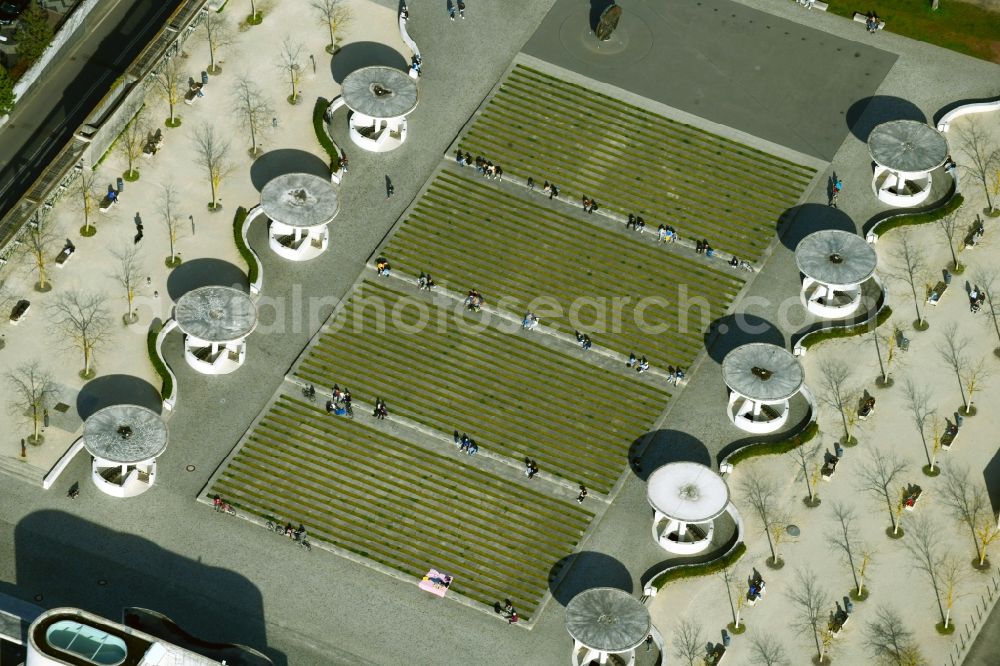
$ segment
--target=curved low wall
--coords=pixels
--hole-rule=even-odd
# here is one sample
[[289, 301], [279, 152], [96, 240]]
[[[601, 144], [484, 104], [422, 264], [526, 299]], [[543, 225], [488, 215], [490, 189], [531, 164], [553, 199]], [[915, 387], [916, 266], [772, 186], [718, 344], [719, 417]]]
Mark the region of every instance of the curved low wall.
[[881, 311], [886, 307], [888, 298], [887, 288], [877, 275], [873, 275], [872, 279], [880, 290], [880, 295], [874, 307], [861, 317], [835, 321], [831, 321], [804, 334], [794, 343], [792, 351], [795, 356], [801, 356], [805, 354], [808, 347], [808, 339], [831, 330], [844, 329], [863, 326], [869, 324], [877, 319]]
[[[407, 28], [407, 17], [402, 10], [400, 11], [398, 23], [401, 39], [411, 51], [414, 57], [419, 61], [421, 58], [419, 50], [415, 41], [409, 36]], [[403, 7], [405, 10], [406, 6], [404, 3]], [[406, 13], [408, 14], [408, 9]]]
[[44, 477], [42, 483], [42, 487], [47, 490], [51, 487], [73, 459], [84, 447], [84, 440], [81, 435], [60, 458], [57, 462]]
[[176, 403], [179, 392], [177, 378], [175, 374], [167, 363], [162, 351], [162, 346], [167, 334], [177, 327], [177, 322], [173, 319], [169, 319], [162, 327], [157, 336], [155, 344], [156, 355], [172, 379], [172, 389], [170, 395], [163, 395], [163, 407], [171, 412]]
[[745, 528], [742, 518], [735, 505], [730, 502], [726, 509], [736, 526], [736, 532], [728, 547], [716, 557], [710, 560], [696, 563], [684, 563], [665, 566], [662, 570], [652, 575], [643, 586], [643, 602], [647, 602], [651, 598], [656, 596], [664, 583], [657, 585], [658, 581], [672, 572], [682, 570], [705, 566], [727, 557], [743, 544]]
[[241, 236], [244, 245], [247, 251], [253, 258], [257, 265], [257, 279], [250, 283], [250, 290], [251, 296], [259, 296], [262, 289], [263, 281], [263, 266], [259, 256], [251, 246], [248, 241], [248, 230], [250, 225], [262, 211], [261, 206], [257, 205], [248, 211], [241, 228]]
[[992, 101], [967, 104], [953, 109], [944, 115], [938, 123], [936, 128], [941, 132], [947, 132], [952, 121], [962, 116], [970, 114], [1000, 111], [1000, 99]]

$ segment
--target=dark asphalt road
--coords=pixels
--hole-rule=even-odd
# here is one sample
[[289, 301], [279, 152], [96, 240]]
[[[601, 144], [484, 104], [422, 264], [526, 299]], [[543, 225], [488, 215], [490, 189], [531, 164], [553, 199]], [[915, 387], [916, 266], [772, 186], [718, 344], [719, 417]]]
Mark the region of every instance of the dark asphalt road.
[[181, 0], [107, 0], [100, 3], [40, 79], [17, 104], [7, 125], [0, 129], [0, 218], [12, 207], [28, 188], [46, 164], [54, 157], [133, 59], [152, 38], [166, 19], [179, 4]]

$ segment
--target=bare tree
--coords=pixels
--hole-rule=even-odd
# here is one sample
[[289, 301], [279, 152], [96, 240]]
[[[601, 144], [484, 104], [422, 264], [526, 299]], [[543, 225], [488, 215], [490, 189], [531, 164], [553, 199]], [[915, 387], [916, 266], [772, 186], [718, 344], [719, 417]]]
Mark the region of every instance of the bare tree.
[[928, 663], [920, 653], [912, 631], [906, 628], [900, 615], [893, 607], [881, 606], [877, 609], [875, 619], [867, 625], [864, 638], [865, 647], [878, 666], [924, 666]]
[[173, 184], [169, 182], [161, 186], [159, 201], [159, 207], [161, 218], [168, 235], [170, 254], [167, 258], [166, 265], [172, 269], [181, 263], [181, 259], [174, 248], [180, 233], [179, 195]]
[[819, 585], [820, 576], [810, 569], [799, 569], [796, 573], [796, 583], [790, 586], [787, 596], [796, 608], [797, 616], [795, 623], [803, 633], [810, 632], [814, 640], [819, 662], [824, 664], [826, 657], [826, 644], [822, 639], [823, 623], [827, 609], [832, 601], [828, 592]]
[[964, 413], [968, 416], [976, 412], [973, 399], [976, 392], [982, 388], [983, 383], [989, 378], [992, 373], [986, 363], [986, 358], [981, 358], [975, 361], [967, 355], [963, 358], [961, 378], [968, 397], [964, 407]]
[[962, 150], [968, 160], [968, 164], [962, 164], [961, 168], [981, 183], [986, 195], [988, 212], [995, 210], [995, 204], [990, 195], [990, 184], [995, 180], [1000, 169], [1000, 150], [992, 142], [990, 135], [982, 124], [970, 122], [954, 128]]
[[[950, 623], [950, 604], [946, 612], [946, 596], [950, 590], [953, 599], [958, 578], [947, 579], [952, 568], [940, 551], [941, 537], [941, 529], [925, 515], [916, 517], [911, 524], [910, 530], [911, 536], [905, 544], [915, 566], [927, 576], [935, 596], [941, 619], [941, 627], [947, 631]], [[947, 583], [953, 583], [949, 591]]]
[[13, 371], [8, 373], [7, 377], [12, 389], [9, 394], [11, 414], [31, 425], [32, 433], [27, 439], [32, 444], [41, 444], [43, 440], [40, 431], [45, 412], [56, 395], [56, 388], [50, 373], [42, 369], [37, 361], [22, 363]]
[[983, 479], [974, 479], [967, 467], [956, 464], [946, 474], [946, 482], [941, 496], [955, 519], [961, 522], [970, 529], [973, 537], [978, 563], [981, 568], [986, 564], [989, 546], [1000, 538], [1000, 533]]
[[821, 441], [812, 444], [806, 443], [793, 449], [789, 454], [795, 463], [797, 470], [797, 476], [806, 482], [808, 495], [805, 499], [806, 505], [812, 508], [820, 505], [820, 500], [815, 490], [821, 471], [821, 467], [818, 457], [822, 447]]
[[146, 141], [149, 128], [145, 116], [145, 107], [143, 102], [139, 101], [129, 107], [126, 114], [130, 119], [118, 137], [118, 148], [127, 162], [129, 169], [122, 175], [126, 181], [136, 181], [139, 177], [139, 172], [135, 167], [135, 162], [141, 157]]
[[867, 596], [864, 586], [864, 577], [871, 561], [872, 551], [857, 535], [858, 530], [855, 524], [857, 517], [856, 510], [840, 502], [833, 504], [832, 509], [836, 527], [828, 537], [828, 543], [840, 549], [844, 555], [853, 576], [855, 588], [851, 595], [856, 599], [862, 600]]
[[879, 501], [885, 501], [890, 515], [891, 523], [891, 533], [897, 536], [900, 527], [894, 502], [898, 503], [900, 494], [899, 478], [908, 471], [908, 465], [899, 459], [895, 451], [891, 450], [886, 454], [876, 449], [872, 449], [869, 460], [859, 469], [859, 489], [869, 493]]
[[791, 662], [788, 657], [784, 646], [772, 632], [756, 632], [751, 640], [751, 663], [757, 666], [791, 666]]
[[945, 609], [943, 628], [947, 630], [952, 626], [951, 617], [953, 610], [954, 603], [960, 596], [964, 596], [964, 584], [966, 580], [966, 571], [955, 556], [951, 553], [945, 553], [938, 564], [939, 579], [941, 583], [941, 594]]
[[210, 57], [210, 63], [207, 71], [214, 75], [220, 74], [222, 70], [217, 59], [218, 52], [231, 45], [234, 40], [234, 35], [231, 27], [222, 14], [218, 12], [208, 11], [201, 24], [205, 35]]
[[169, 116], [165, 124], [171, 128], [178, 127], [181, 123], [181, 119], [175, 115], [175, 106], [180, 102], [183, 82], [183, 75], [176, 57], [167, 57], [162, 63], [159, 69], [155, 71], [152, 80], [154, 86], [162, 98], [167, 102], [169, 110]]
[[942, 233], [947, 243], [952, 259], [952, 269], [954, 273], [963, 273], [964, 267], [958, 260], [955, 248], [956, 240], [960, 234], [961, 230], [958, 218], [958, 212], [956, 211], [945, 216], [937, 221], [937, 226]]
[[[734, 633], [740, 633], [746, 628], [741, 621], [741, 614], [742, 610], [746, 604], [747, 598], [746, 594], [742, 590], [742, 581], [736, 570], [735, 564], [722, 569], [721, 576], [726, 588], [728, 598], [732, 613], [733, 621], [729, 628]], [[736, 594], [734, 598], [734, 587]]]
[[106, 297], [103, 293], [72, 290], [60, 295], [50, 308], [53, 323], [73, 346], [83, 354], [84, 366], [80, 374], [84, 378], [91, 378], [94, 374], [92, 367], [96, 350], [105, 342], [110, 328], [109, 316], [105, 304]]
[[212, 199], [208, 206], [209, 210], [216, 211], [222, 208], [218, 200], [217, 193], [222, 180], [231, 172], [232, 166], [229, 156], [230, 144], [216, 132], [215, 127], [209, 124], [203, 124], [196, 129], [194, 140], [199, 163], [205, 171], [210, 181]]
[[[985, 297], [986, 304], [988, 308], [987, 312], [991, 315], [991, 320], [999, 341], [1000, 339], [1000, 303], [997, 303], [997, 299], [1000, 295], [997, 290], [997, 285], [998, 271], [994, 266], [989, 265], [984, 267], [982, 266], [977, 269], [975, 276], [975, 282], [979, 287]], [[1000, 356], [1000, 346], [994, 349], [994, 355]]]
[[125, 292], [128, 306], [127, 312], [123, 317], [123, 321], [127, 324], [135, 323], [138, 319], [138, 315], [134, 312], [133, 307], [134, 298], [142, 285], [141, 262], [139, 258], [139, 252], [135, 245], [125, 245], [116, 250], [112, 250], [112, 254], [116, 260], [115, 270], [111, 276], [115, 279]]
[[338, 32], [344, 28], [351, 19], [351, 11], [343, 4], [342, 0], [312, 0], [311, 5], [316, 13], [319, 23], [328, 29], [330, 41], [326, 48], [327, 53], [334, 54], [339, 47], [339, 41]]
[[856, 396], [854, 391], [849, 385], [853, 372], [851, 366], [839, 359], [829, 358], [823, 361], [820, 366], [821, 377], [820, 381], [821, 389], [817, 397], [824, 403], [838, 411], [842, 419], [844, 435], [840, 442], [846, 446], [857, 442], [852, 434], [852, 421], [856, 421], [849, 413], [856, 408]]
[[91, 168], [85, 165], [81, 165], [78, 176], [73, 185], [73, 193], [76, 197], [84, 217], [84, 224], [80, 231], [81, 235], [86, 237], [93, 236], [96, 230], [91, 223], [91, 215], [95, 213], [102, 195], [100, 194], [96, 184], [96, 174]]
[[934, 464], [932, 460], [926, 437], [926, 428], [928, 420], [936, 413], [930, 406], [931, 398], [931, 388], [925, 384], [918, 385], [908, 376], [904, 381], [904, 390], [913, 423], [918, 432], [925, 454], [929, 471], [934, 473]]
[[917, 318], [914, 325], [917, 330], [924, 330], [927, 325], [920, 307], [921, 300], [918, 294], [918, 287], [922, 288], [927, 274], [927, 264], [926, 253], [911, 234], [910, 230], [904, 228], [899, 235], [899, 244], [892, 253], [892, 277], [905, 283], [911, 288]]
[[739, 489], [744, 501], [750, 505], [760, 522], [762, 528], [766, 535], [771, 554], [770, 563], [777, 567], [781, 561], [776, 551], [776, 547], [772, 537], [772, 528], [781, 527], [785, 521], [784, 516], [780, 512], [778, 504], [779, 488], [777, 483], [772, 477], [763, 474], [743, 476], [739, 483]]
[[273, 116], [274, 110], [268, 99], [258, 85], [246, 75], [242, 75], [232, 89], [232, 100], [239, 113], [242, 125], [250, 133], [251, 143], [250, 156], [257, 157], [261, 152], [257, 142], [257, 136], [265, 128], [269, 118]]
[[302, 66], [301, 59], [303, 47], [301, 42], [293, 41], [290, 35], [283, 40], [281, 50], [279, 53], [279, 66], [284, 72], [291, 89], [291, 93], [287, 100], [290, 104], [297, 104], [300, 96], [298, 89], [298, 85], [301, 78], [301, 70]]
[[950, 322], [945, 328], [937, 346], [937, 350], [941, 358], [954, 372], [959, 385], [964, 408], [968, 413], [969, 407], [969, 402], [966, 396], [963, 378], [963, 371], [966, 363], [961, 350], [970, 346], [970, 340], [965, 336], [959, 335], [957, 322]]
[[674, 633], [674, 654], [680, 659], [685, 660], [688, 666], [693, 666], [704, 658], [706, 651], [705, 646], [706, 642], [700, 626], [692, 618], [684, 617], [679, 620], [678, 625]]
[[51, 223], [41, 212], [34, 220], [28, 223], [25, 235], [25, 246], [27, 255], [30, 260], [31, 269], [37, 277], [35, 289], [41, 292], [47, 292], [52, 288], [48, 276], [48, 269], [54, 254], [53, 250], [56, 239], [56, 235]]

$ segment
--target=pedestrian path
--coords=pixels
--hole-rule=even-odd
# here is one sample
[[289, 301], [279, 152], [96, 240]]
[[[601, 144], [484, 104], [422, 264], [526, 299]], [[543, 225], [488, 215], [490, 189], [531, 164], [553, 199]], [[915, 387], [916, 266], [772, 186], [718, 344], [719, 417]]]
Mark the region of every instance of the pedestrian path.
[[563, 198], [579, 201], [583, 195], [597, 200], [604, 209], [645, 216], [647, 225], [672, 224], [683, 237], [705, 238], [715, 248], [756, 262], [770, 243], [781, 214], [795, 204], [815, 174], [813, 169], [670, 119], [522, 65], [516, 66], [458, 143], [459, 149], [491, 160], [521, 178], [531, 177], [541, 185], [546, 180], [558, 184]]
[[266, 413], [211, 488], [240, 510], [281, 523], [306, 524], [311, 538], [351, 552], [417, 579], [433, 567], [455, 577], [450, 589], [486, 606], [508, 597], [526, 620], [534, 614], [566, 555], [573, 551], [594, 515], [587, 506], [516, 483], [367, 426], [360, 420], [331, 417], [319, 406], [282, 394]]

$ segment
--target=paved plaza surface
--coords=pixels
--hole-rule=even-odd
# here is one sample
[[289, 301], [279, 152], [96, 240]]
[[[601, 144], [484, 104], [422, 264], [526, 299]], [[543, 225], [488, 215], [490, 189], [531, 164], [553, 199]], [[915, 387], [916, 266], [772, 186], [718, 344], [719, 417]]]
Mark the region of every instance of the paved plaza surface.
[[874, 45], [837, 37], [825, 31], [789, 20], [741, 3], [719, 0], [667, 4], [653, 0], [621, 2], [624, 12], [619, 28], [608, 43], [598, 43], [589, 32], [591, 4], [572, 0], [559, 0], [523, 49], [526, 54], [694, 115], [825, 160], [831, 160], [862, 113], [866, 100], [876, 92], [898, 56]]
[[[156, 487], [142, 497], [124, 502], [103, 497], [88, 485], [75, 504], [64, 497], [70, 482], [85, 479], [90, 465], [78, 458], [48, 494], [29, 484], [5, 482], [1, 510], [0, 591], [29, 599], [40, 594], [43, 605], [76, 604], [114, 618], [126, 604], [157, 608], [196, 633], [215, 640], [243, 642], [266, 651], [279, 664], [396, 663], [565, 663], [570, 647], [561, 612], [568, 593], [601, 583], [638, 591], [641, 578], [664, 557], [649, 537], [649, 512], [642, 480], [627, 475], [582, 546], [584, 552], [531, 631], [510, 627], [490, 615], [420, 591], [413, 585], [321, 551], [306, 553], [244, 521], [217, 514], [192, 500], [282, 383], [285, 373], [342, 296], [349, 292], [369, 256], [439, 166], [446, 150], [544, 17], [549, 3], [470, 4], [466, 21], [449, 22], [443, 7], [413, 3], [410, 30], [425, 55], [420, 104], [412, 117], [408, 144], [391, 155], [369, 156], [351, 150], [351, 170], [342, 190], [344, 200], [330, 252], [306, 266], [290, 265], [269, 255], [261, 225], [251, 228], [251, 244], [262, 251], [265, 281], [262, 329], [251, 339], [248, 364], [233, 376], [209, 378], [197, 376], [182, 362], [179, 335], [168, 339], [167, 357], [178, 373], [180, 401], [169, 422], [171, 438]], [[280, 126], [265, 139], [265, 150], [274, 153], [262, 166], [244, 164], [222, 188], [224, 210], [215, 221], [204, 210], [207, 185], [193, 175], [180, 150], [162, 155], [168, 162], [143, 169], [143, 180], [131, 187], [145, 218], [156, 210], [141, 201], [154, 198], [152, 183], [172, 172], [184, 188], [199, 230], [181, 242], [185, 261], [216, 258], [240, 267], [230, 238], [231, 216], [237, 205], [255, 205], [261, 169], [304, 169], [319, 156], [310, 121], [313, 99], [337, 95], [336, 68], [323, 53], [324, 34], [302, 32], [320, 68], [304, 80], [305, 103], [295, 108], [279, 107]], [[953, 100], [989, 96], [997, 67], [887, 34], [877, 36], [879, 47], [898, 58], [854, 127], [870, 127], [909, 104], [927, 119]], [[708, 462], [739, 435], [722, 417], [723, 387], [714, 347], [659, 424], [652, 452], [660, 459], [702, 457]], [[786, 342], [807, 321], [797, 304], [798, 281], [791, 250], [779, 241], [764, 269], [756, 274], [737, 310], [770, 322], [772, 335]], [[808, 204], [825, 204], [825, 177], [836, 170], [847, 186], [841, 206], [859, 226], [880, 209], [868, 190], [868, 158], [863, 139], [848, 133], [829, 166], [815, 160], [822, 173], [791, 219], [808, 225]], [[835, 39], [870, 45], [862, 26], [786, 3], [758, 2], [735, 5], [739, 12], [762, 9], [795, 23], [804, 34], [817, 28]], [[366, 14], [347, 34], [344, 53], [353, 42], [384, 43], [405, 54], [395, 31], [394, 5], [355, 2], [355, 10]], [[76, 240], [81, 255], [56, 278], [66, 284], [101, 269], [98, 249], [113, 238], [131, 236], [130, 214], [103, 226], [95, 241]], [[149, 256], [161, 305], [151, 296], [143, 297], [143, 322], [166, 315], [170, 283], [162, 268], [163, 240], [150, 223]], [[144, 359], [144, 336], [121, 336], [122, 361], [104, 357], [99, 368], [153, 379]], [[213, 97], [212, 80], [206, 99], [184, 109], [185, 125], [167, 139], [178, 147], [198, 121], [224, 114], [224, 95]], [[268, 21], [248, 34], [260, 43], [278, 42], [288, 31], [312, 21], [303, 10], [287, 9], [282, 26]], [[281, 83], [271, 55], [258, 50], [243, 62], [256, 68], [276, 90]], [[20, 329], [8, 329], [4, 363], [32, 349]], [[60, 380], [72, 385], [77, 360], [61, 354], [67, 366]], [[946, 306], [960, 310], [961, 293], [931, 314], [942, 322]], [[911, 354], [932, 354], [932, 338], [915, 342]], [[897, 421], [872, 421], [873, 440], [883, 426], [894, 433]], [[235, 55], [228, 57], [220, 81], [239, 70]], [[981, 414], [973, 426], [989, 433], [991, 414]], [[397, 194], [385, 200], [384, 176], [391, 176]], [[341, 123], [334, 137], [347, 148], [346, 122]], [[764, 133], [762, 147], [790, 144]], [[191, 46], [192, 62], [199, 68], [205, 52]], [[925, 624], [933, 618], [925, 596], [920, 601]], [[760, 537], [747, 536], [753, 553], [760, 554]], [[70, 210], [66, 233], [80, 225]], [[835, 421], [826, 414], [823, 426], [835, 433]], [[668, 587], [660, 602], [682, 594]], [[793, 148], [812, 155], [825, 155], [804, 145]], [[726, 28], [716, 27], [712, 38], [727, 37]], [[51, 571], [73, 572], [55, 582]], [[958, 405], [953, 390], [941, 400]], [[989, 386], [979, 399], [982, 406], [990, 397]]]

